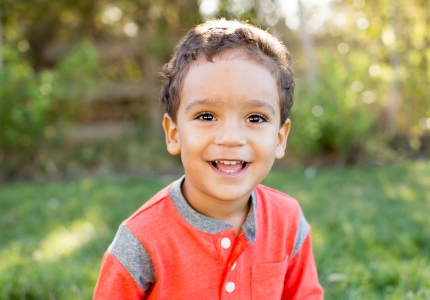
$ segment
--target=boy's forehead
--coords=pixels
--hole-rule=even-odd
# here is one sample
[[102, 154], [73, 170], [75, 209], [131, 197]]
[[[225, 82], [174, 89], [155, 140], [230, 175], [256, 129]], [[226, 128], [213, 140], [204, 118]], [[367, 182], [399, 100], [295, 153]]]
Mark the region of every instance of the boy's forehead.
[[221, 52], [214, 56], [214, 60], [226, 59], [227, 60], [237, 59], [242, 60], [253, 60], [252, 56], [244, 49], [238, 48], [234, 48], [229, 50]]
[[[212, 57], [212, 62], [201, 54], [191, 65], [182, 82], [179, 105], [181, 113], [189, 112], [190, 102], [212, 104], [227, 106], [232, 106], [237, 101], [232, 101], [227, 99], [247, 99], [247, 101], [239, 101], [244, 103], [249, 101], [249, 107], [256, 106], [258, 100], [270, 99], [270, 111], [277, 116], [280, 109], [279, 91], [278, 82], [276, 76], [272, 70], [262, 63], [255, 60], [252, 55], [242, 49], [231, 49], [217, 54]], [[227, 86], [235, 86], [235, 88], [226, 90]], [[217, 72], [225, 72], [227, 67], [227, 73], [220, 74]], [[226, 77], [232, 80], [223, 81]], [[213, 101], [199, 101], [203, 99]], [[257, 104], [259, 107], [266, 105]], [[221, 68], [216, 68], [217, 64]]]
[[[233, 82], [237, 84], [242, 84], [237, 89], [243, 91], [244, 86], [254, 81], [255, 84], [247, 88], [273, 91], [274, 90], [278, 91], [276, 78], [272, 72], [265, 66], [255, 60], [244, 52], [236, 50], [218, 54], [210, 61], [203, 57], [199, 57], [190, 67], [184, 79], [182, 89], [184, 91], [197, 87], [208, 89], [217, 83], [221, 82], [230, 86]], [[261, 81], [270, 82], [269, 86], [260, 84]], [[230, 78], [232, 81], [225, 82], [225, 78]]]
[[275, 75], [276, 71], [276, 67], [273, 62], [269, 58], [264, 56], [264, 54], [260, 54], [258, 58], [251, 54], [249, 50], [245, 48], [241, 47], [239, 48], [235, 48], [220, 52], [210, 57], [210, 60], [202, 54], [198, 55], [195, 61], [190, 65], [190, 69], [201, 65], [210, 62], [217, 62], [221, 60], [238, 60], [247, 61], [256, 65], [264, 68], [271, 73], [275, 80], [277, 79]]
[[[248, 59], [245, 52], [234, 51], [236, 52], [223, 53], [214, 58], [213, 62], [210, 62], [204, 58], [199, 58], [199, 61], [192, 67], [191, 67], [184, 80], [180, 104], [180, 111], [187, 112], [189, 108], [199, 104], [202, 105], [216, 106], [220, 105], [228, 107], [238, 105], [242, 106], [249, 102], [249, 106], [269, 107], [273, 114], [278, 115], [274, 112], [279, 110], [279, 96], [277, 83], [275, 78], [264, 66], [252, 60]], [[271, 105], [261, 105], [269, 103]]]

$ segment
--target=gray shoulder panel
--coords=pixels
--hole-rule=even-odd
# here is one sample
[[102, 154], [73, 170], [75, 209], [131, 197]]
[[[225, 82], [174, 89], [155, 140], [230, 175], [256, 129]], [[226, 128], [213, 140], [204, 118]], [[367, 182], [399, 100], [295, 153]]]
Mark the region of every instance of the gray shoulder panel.
[[300, 249], [309, 232], [310, 228], [310, 227], [305, 218], [302, 211], [300, 209], [300, 216], [299, 225], [296, 234], [295, 243], [293, 251], [291, 258], [293, 258]]
[[112, 243], [109, 247], [109, 251], [127, 270], [138, 285], [145, 291], [156, 281], [155, 270], [151, 259], [148, 253], [141, 243], [125, 225], [121, 225]]

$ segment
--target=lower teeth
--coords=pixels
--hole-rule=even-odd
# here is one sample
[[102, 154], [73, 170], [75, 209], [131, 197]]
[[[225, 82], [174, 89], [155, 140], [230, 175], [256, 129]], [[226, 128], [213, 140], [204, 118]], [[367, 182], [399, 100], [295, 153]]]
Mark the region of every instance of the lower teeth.
[[240, 171], [238, 170], [222, 170], [223, 172], [230, 173], [234, 173]]

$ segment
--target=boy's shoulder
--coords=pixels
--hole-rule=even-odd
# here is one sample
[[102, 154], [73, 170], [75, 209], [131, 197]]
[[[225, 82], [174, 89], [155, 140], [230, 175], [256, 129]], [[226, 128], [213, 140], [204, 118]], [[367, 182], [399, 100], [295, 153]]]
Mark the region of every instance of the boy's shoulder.
[[128, 224], [132, 223], [141, 222], [151, 219], [152, 214], [157, 218], [165, 209], [163, 206], [169, 198], [169, 190], [171, 186], [174, 182], [173, 182], [158, 192], [147, 201], [137, 210], [128, 218], [124, 220], [123, 224]]
[[281, 226], [285, 226], [291, 228], [296, 228], [304, 217], [299, 203], [295, 198], [275, 189], [260, 184], [254, 189], [257, 197], [257, 213], [260, 217], [262, 222], [276, 223]]
[[276, 207], [277, 208], [281, 208], [296, 209], [300, 210], [300, 206], [297, 200], [291, 196], [280, 191], [260, 184], [255, 187], [255, 191], [258, 199], [264, 204]]

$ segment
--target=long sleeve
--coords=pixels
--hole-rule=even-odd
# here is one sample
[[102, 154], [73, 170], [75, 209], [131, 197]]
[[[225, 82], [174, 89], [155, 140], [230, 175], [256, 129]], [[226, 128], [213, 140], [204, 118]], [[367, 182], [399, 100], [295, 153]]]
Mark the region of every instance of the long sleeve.
[[284, 286], [284, 290], [282, 300], [319, 300], [324, 298], [323, 290], [319, 283], [312, 248], [310, 226], [309, 229], [301, 244], [301, 247], [297, 251], [292, 259], [290, 260]]
[[115, 238], [103, 258], [100, 275], [95, 289], [93, 299], [95, 300], [120, 299], [131, 300], [144, 299], [146, 292], [156, 280], [154, 267], [151, 259], [148, 253], [141, 243], [125, 225], [121, 225]]
[[116, 258], [108, 252], [106, 252], [103, 258], [101, 272], [93, 296], [93, 300], [122, 299], [142, 299], [145, 297], [145, 293], [139, 285], [135, 281], [130, 274]]

